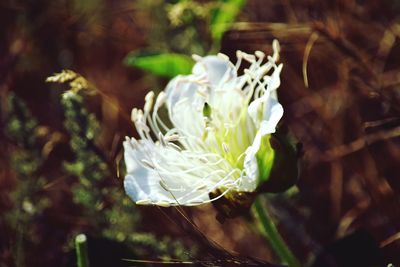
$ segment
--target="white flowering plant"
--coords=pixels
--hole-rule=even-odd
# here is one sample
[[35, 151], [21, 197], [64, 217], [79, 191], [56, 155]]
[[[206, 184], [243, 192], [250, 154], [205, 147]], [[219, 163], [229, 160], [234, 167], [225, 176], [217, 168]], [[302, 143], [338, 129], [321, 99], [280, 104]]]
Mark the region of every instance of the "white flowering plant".
[[[202, 57], [194, 55], [195, 64], [190, 75], [180, 75], [171, 80], [164, 91], [155, 96], [154, 92], [149, 92], [146, 96], [143, 110], [134, 108], [132, 112], [132, 120], [141, 139], [127, 138], [124, 144], [124, 154], [127, 172], [124, 182], [126, 193], [139, 205], [151, 205], [168, 206], [179, 205], [192, 206], [211, 202], [223, 197], [240, 193], [253, 193], [269, 178], [274, 160], [274, 152], [269, 141], [283, 115], [283, 108], [277, 99], [277, 89], [280, 85], [280, 75], [283, 64], [277, 64], [279, 57], [279, 43], [274, 39], [272, 56], [266, 56], [260, 50], [251, 55], [238, 50], [236, 65], [224, 54]], [[249, 63], [240, 76], [239, 72], [244, 62]], [[163, 119], [162, 112], [165, 108], [168, 119]]]

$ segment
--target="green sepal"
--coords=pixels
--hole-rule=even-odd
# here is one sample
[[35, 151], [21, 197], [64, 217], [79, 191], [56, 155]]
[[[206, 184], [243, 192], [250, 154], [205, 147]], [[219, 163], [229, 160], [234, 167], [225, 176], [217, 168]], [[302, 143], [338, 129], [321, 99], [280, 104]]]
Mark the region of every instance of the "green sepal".
[[257, 183], [257, 187], [258, 186], [268, 181], [270, 177], [270, 173], [274, 164], [275, 152], [272, 148], [270, 142], [270, 138], [274, 138], [270, 135], [264, 135], [261, 140], [261, 144], [259, 149], [257, 153], [256, 154], [256, 159], [259, 172]]
[[[298, 180], [299, 172], [299, 158], [300, 153], [298, 144], [296, 147], [293, 136], [290, 135], [286, 127], [281, 126], [277, 129], [276, 133], [272, 134], [269, 139], [268, 146], [265, 143], [263, 146], [271, 148], [274, 152], [272, 167], [269, 172], [269, 176], [261, 178], [259, 179], [262, 181], [257, 189], [258, 192], [262, 192], [277, 193], [285, 191], [294, 185], [295, 185]], [[268, 173], [268, 170], [264, 171], [261, 173]]]

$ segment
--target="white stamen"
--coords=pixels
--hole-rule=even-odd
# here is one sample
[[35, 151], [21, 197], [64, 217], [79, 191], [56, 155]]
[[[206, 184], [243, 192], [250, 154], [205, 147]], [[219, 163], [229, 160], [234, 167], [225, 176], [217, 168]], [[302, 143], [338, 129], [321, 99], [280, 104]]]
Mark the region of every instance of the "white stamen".
[[178, 151], [182, 151], [182, 148], [177, 145], [173, 143], [168, 143], [168, 145]]
[[193, 54], [192, 56], [193, 60], [197, 62], [201, 60], [202, 58], [202, 57], [196, 54]]
[[159, 108], [160, 107], [164, 104], [166, 99], [166, 96], [165, 91], [164, 93], [163, 91], [159, 93], [156, 100], [155, 107]]
[[243, 54], [244, 53], [240, 50], [237, 50], [236, 53], [236, 57], [239, 58], [237, 59], [242, 58]]
[[241, 54], [243, 55], [243, 59], [244, 59], [250, 63], [254, 63], [256, 60], [255, 56], [253, 55], [248, 54], [246, 53]]
[[174, 134], [172, 135], [163, 137], [165, 138], [163, 139], [167, 142], [173, 142], [178, 141], [180, 137], [178, 136], [180, 135]]
[[158, 137], [158, 138], [162, 146], [165, 147], [167, 146], [166, 142], [164, 138], [164, 137], [160, 131]]
[[230, 151], [230, 150], [227, 144], [223, 142], [222, 145], [224, 151], [227, 155]]
[[137, 205], [147, 205], [151, 204], [151, 200], [147, 199], [141, 199], [143, 200], [139, 200], [135, 202]]
[[137, 140], [136, 139], [132, 137], [130, 140], [127, 140], [129, 144], [130, 144], [133, 149], [136, 149], [138, 146], [139, 145]]
[[133, 108], [131, 112], [131, 121], [134, 122], [137, 120], [137, 112], [138, 112], [137, 108]]
[[163, 207], [170, 207], [171, 205], [171, 204], [165, 201], [159, 201], [153, 204], [155, 204], [155, 205]]
[[275, 38], [272, 43], [273, 51], [274, 52], [273, 55], [273, 61], [276, 62], [279, 60], [280, 47], [279, 43]]
[[209, 162], [206, 158], [202, 157], [199, 158], [199, 159], [202, 163], [206, 164], [210, 163]]
[[248, 69], [244, 69], [244, 74], [245, 74], [251, 78], [253, 78], [254, 74], [253, 76], [253, 72], [252, 72]]
[[255, 51], [255, 54], [258, 58], [263, 59], [265, 57], [265, 53], [261, 51]]
[[155, 169], [155, 166], [149, 161], [145, 159], [142, 159], [141, 161], [145, 167], [152, 169]]
[[229, 61], [229, 57], [226, 55], [222, 53], [218, 53], [217, 56], [224, 60]]
[[145, 114], [149, 113], [151, 109], [153, 104], [154, 96], [155, 96], [153, 91], [150, 91], [150, 92], [146, 94], [145, 98], [145, 102], [144, 109]]

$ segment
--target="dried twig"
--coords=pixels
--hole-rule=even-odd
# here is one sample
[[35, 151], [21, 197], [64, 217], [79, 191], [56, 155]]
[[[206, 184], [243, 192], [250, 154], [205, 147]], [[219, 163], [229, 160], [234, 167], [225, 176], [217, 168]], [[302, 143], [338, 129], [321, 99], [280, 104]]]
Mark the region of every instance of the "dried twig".
[[396, 137], [400, 136], [400, 126], [387, 131], [382, 131], [375, 133], [370, 134], [363, 137], [355, 140], [348, 144], [344, 144], [333, 148], [319, 155], [318, 156], [316, 152], [314, 155], [308, 155], [317, 162], [326, 161], [332, 161], [350, 154], [357, 152], [365, 147], [377, 142], [390, 139]]

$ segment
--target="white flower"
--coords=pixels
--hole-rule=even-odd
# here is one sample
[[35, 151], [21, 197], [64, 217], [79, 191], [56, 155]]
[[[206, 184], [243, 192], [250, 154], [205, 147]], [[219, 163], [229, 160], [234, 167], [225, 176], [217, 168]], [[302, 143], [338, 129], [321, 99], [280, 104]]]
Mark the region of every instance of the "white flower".
[[[267, 154], [263, 144], [264, 138], [275, 131], [276, 126], [283, 114], [283, 109], [277, 100], [276, 91], [280, 84], [280, 73], [283, 65], [276, 65], [279, 55], [279, 45], [276, 39], [273, 43], [274, 54], [265, 60], [264, 54], [258, 51], [253, 55], [238, 51], [236, 65], [232, 64], [227, 56], [220, 54], [218, 56], [194, 57], [197, 62], [193, 68], [192, 74], [187, 76], [176, 76], [156, 98], [153, 92], [146, 94], [144, 110], [133, 109], [132, 118], [141, 139], [127, 138], [124, 144], [124, 154], [127, 170], [124, 184], [127, 194], [138, 204], [151, 204], [163, 206], [176, 205], [197, 205], [213, 201], [229, 192], [252, 192], [257, 188], [264, 161], [273, 159], [273, 155], [259, 155], [261, 150]], [[243, 74], [238, 76], [238, 70], [244, 60], [248, 67]], [[209, 194], [217, 190], [224, 193], [210, 200]], [[166, 108], [167, 121], [158, 111], [162, 108]]]

